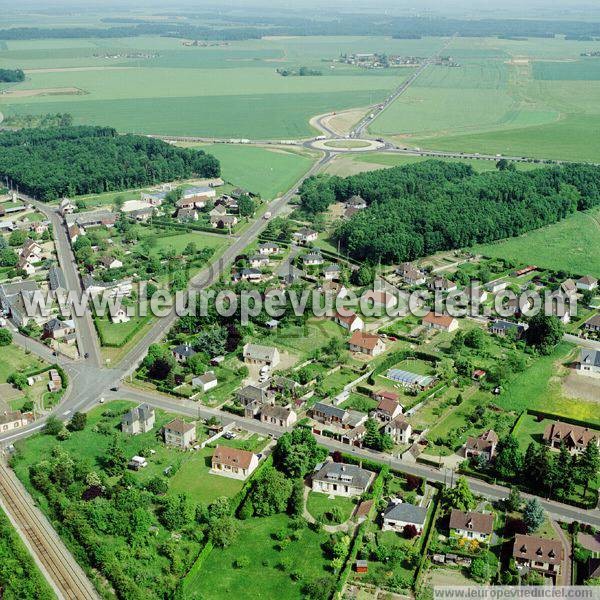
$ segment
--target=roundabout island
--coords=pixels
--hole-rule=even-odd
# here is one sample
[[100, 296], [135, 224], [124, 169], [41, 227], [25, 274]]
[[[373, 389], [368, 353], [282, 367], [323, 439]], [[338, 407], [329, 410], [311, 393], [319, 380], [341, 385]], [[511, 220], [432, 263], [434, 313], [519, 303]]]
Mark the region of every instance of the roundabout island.
[[374, 140], [366, 139], [342, 138], [331, 138], [327, 139], [323, 139], [310, 142], [310, 147], [320, 150], [324, 150], [330, 152], [362, 152], [378, 150], [385, 147], [385, 143]]

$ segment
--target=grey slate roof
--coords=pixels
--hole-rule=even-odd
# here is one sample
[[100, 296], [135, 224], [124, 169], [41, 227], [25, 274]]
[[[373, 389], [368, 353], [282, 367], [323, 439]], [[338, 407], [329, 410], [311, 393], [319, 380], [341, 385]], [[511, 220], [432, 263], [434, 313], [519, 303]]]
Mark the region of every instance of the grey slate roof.
[[52, 291], [55, 291], [59, 289], [67, 290], [67, 286], [63, 271], [60, 267], [53, 265], [49, 270], [48, 274], [49, 282], [49, 286]]
[[122, 423], [129, 425], [135, 422], [139, 421], [143, 422], [147, 421], [153, 413], [154, 409], [149, 405], [145, 403], [141, 404], [124, 414], [122, 418]]
[[387, 519], [395, 521], [400, 521], [417, 525], [423, 525], [425, 522], [427, 513], [427, 509], [423, 507], [417, 506], [404, 502], [396, 504], [390, 504], [384, 512], [384, 519]]
[[586, 348], [581, 348], [580, 361], [582, 364], [591, 365], [600, 368], [600, 351]]
[[182, 344], [173, 348], [173, 353], [185, 357], [190, 357], [195, 356], [196, 352], [190, 345], [186, 344]]
[[331, 462], [326, 462], [313, 476], [313, 480], [328, 482], [338, 482], [350, 485], [354, 487], [366, 490], [374, 474], [373, 472], [361, 468], [356, 465]]
[[317, 411], [321, 413], [331, 417], [335, 417], [343, 420], [347, 415], [347, 411], [339, 407], [319, 402], [316, 402], [312, 408], [313, 411]]
[[256, 402], [263, 403], [267, 398], [267, 394], [265, 390], [261, 388], [252, 385], [248, 385], [243, 388], [237, 391], [236, 395], [238, 399], [243, 400], [258, 401]]

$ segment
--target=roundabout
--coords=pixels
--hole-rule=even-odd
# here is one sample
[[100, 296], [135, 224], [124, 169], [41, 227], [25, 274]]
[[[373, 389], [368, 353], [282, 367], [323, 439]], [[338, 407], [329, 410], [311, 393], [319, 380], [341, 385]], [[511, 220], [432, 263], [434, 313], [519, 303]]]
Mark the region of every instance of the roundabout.
[[362, 152], [378, 150], [385, 147], [385, 143], [374, 140], [366, 139], [338, 138], [330, 138], [328, 139], [316, 140], [309, 143], [310, 147], [320, 150], [331, 152]]

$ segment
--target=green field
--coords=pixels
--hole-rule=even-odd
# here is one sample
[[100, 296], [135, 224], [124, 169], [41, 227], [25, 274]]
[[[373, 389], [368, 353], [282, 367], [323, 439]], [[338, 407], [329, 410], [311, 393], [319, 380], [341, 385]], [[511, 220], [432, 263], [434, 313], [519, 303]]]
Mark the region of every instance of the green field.
[[201, 148], [206, 152], [215, 156], [221, 163], [222, 177], [227, 181], [260, 195], [263, 199], [270, 200], [288, 191], [312, 165], [316, 157], [305, 151], [281, 148], [273, 149], [261, 147], [237, 145], [214, 144]]
[[594, 209], [589, 211], [576, 213], [560, 222], [528, 233], [522, 236], [494, 243], [474, 247], [474, 251], [490, 257], [501, 257], [521, 263], [534, 264], [541, 267], [564, 271], [575, 274], [600, 276], [600, 254], [590, 249], [600, 248], [600, 209]]
[[307, 509], [310, 514], [317, 519], [325, 515], [335, 507], [341, 511], [342, 519], [341, 523], [347, 521], [350, 517], [356, 506], [352, 499], [339, 496], [331, 498], [326, 494], [311, 491], [308, 496], [307, 503]]
[[[419, 156], [380, 152], [366, 152], [355, 155], [339, 155], [327, 165], [326, 172], [334, 175], [343, 176], [351, 175], [380, 168], [408, 165], [429, 160], [441, 160], [445, 162], [458, 162], [470, 165], [477, 172], [496, 171], [496, 160], [473, 159], [443, 158], [424, 156]], [[540, 164], [530, 163], [515, 163], [517, 170], [530, 170], [540, 168]]]
[[[207, 559], [192, 590], [198, 598], [209, 600], [223, 600], [227, 598], [248, 598], [265, 599], [269, 598], [298, 599], [303, 597], [301, 590], [304, 582], [330, 575], [327, 569], [328, 561], [323, 555], [322, 546], [329, 534], [315, 532], [307, 528], [300, 530], [301, 538], [291, 542], [283, 551], [279, 551], [273, 535], [289, 524], [289, 518], [285, 515], [276, 515], [271, 517], [247, 519], [239, 522], [239, 534], [236, 542], [226, 549], [214, 549]], [[301, 581], [293, 581], [280, 565], [291, 563], [291, 569], [300, 575]], [[234, 561], [246, 556], [249, 560], [249, 566], [240, 568], [234, 567]]]
[[456, 38], [446, 52], [459, 63], [458, 67], [432, 66], [421, 75], [414, 85], [372, 124], [371, 133], [393, 137], [398, 142], [413, 146], [444, 150], [592, 161], [597, 160], [600, 150], [598, 136], [589, 134], [600, 126], [600, 62], [593, 59], [580, 59], [582, 45], [565, 39], [514, 41], [485, 38]]
[[[0, 110], [8, 114], [21, 113], [70, 112], [78, 123], [113, 125], [121, 131], [178, 135], [197, 135], [262, 139], [303, 137], [312, 133], [308, 121], [315, 115], [379, 102], [410, 73], [410, 69], [367, 70], [345, 65], [330, 66], [322, 61], [336, 58], [343, 52], [375, 51], [426, 56], [440, 48], [444, 40], [402, 40], [342, 37], [275, 38], [232, 42], [222, 47], [202, 48], [184, 47], [181, 40], [162, 37], [141, 37], [120, 39], [9, 41], [0, 52], [0, 67], [27, 69], [27, 81], [10, 87], [11, 93], [37, 89], [36, 95], [5, 95], [0, 102]], [[324, 73], [319, 77], [283, 77], [276, 72], [277, 68], [295, 68], [299, 66], [317, 68]], [[128, 58], [131, 52], [144, 52], [145, 58]]]

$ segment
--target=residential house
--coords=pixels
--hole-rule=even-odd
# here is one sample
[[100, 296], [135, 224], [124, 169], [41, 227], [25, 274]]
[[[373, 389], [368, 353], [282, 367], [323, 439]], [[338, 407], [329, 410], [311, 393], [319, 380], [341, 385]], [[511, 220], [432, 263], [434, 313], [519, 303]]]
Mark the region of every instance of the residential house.
[[129, 322], [130, 318], [127, 311], [124, 307], [120, 307], [115, 311], [110, 313], [110, 318], [113, 323], [117, 324]]
[[33, 421], [33, 415], [30, 413], [23, 413], [19, 410], [15, 411], [6, 411], [0, 414], [0, 432], [4, 432], [23, 427]]
[[209, 215], [210, 217], [217, 216], [222, 216], [227, 214], [227, 209], [225, 205], [221, 204], [217, 204], [214, 208], [209, 211]]
[[560, 574], [562, 565], [564, 558], [564, 548], [561, 540], [551, 540], [534, 536], [522, 534], [516, 534], [513, 548], [512, 555], [516, 563], [517, 569], [521, 570], [526, 567], [546, 575], [550, 575], [555, 576]]
[[375, 334], [368, 333], [361, 331], [355, 331], [349, 341], [349, 347], [350, 351], [360, 353], [366, 354], [370, 356], [376, 356], [382, 353], [385, 349], [385, 345], [381, 337]]
[[276, 405], [267, 404], [263, 406], [260, 412], [260, 418], [261, 422], [272, 424], [282, 427], [291, 427], [297, 420], [297, 414], [293, 409]]
[[73, 320], [63, 321], [57, 318], [52, 318], [43, 325], [44, 333], [43, 337], [57, 340], [61, 340], [66, 336], [75, 332], [75, 326]]
[[363, 441], [366, 435], [367, 431], [366, 427], [362, 424], [349, 430], [344, 431], [341, 436], [341, 441], [346, 444], [359, 447], [362, 447]]
[[515, 339], [520, 339], [528, 327], [527, 325], [503, 320], [497, 320], [490, 323], [489, 332], [500, 337], [505, 337], [514, 331]]
[[429, 329], [432, 329], [440, 331], [451, 332], [455, 331], [459, 326], [458, 320], [450, 315], [443, 314], [437, 315], [434, 311], [430, 311], [422, 320], [422, 324]]
[[247, 343], [243, 348], [243, 352], [244, 362], [247, 364], [253, 364], [265, 366], [275, 367], [279, 364], [280, 358], [278, 348], [250, 343]]
[[301, 387], [299, 383], [287, 377], [280, 376], [276, 376], [271, 379], [270, 384], [270, 389], [271, 389], [282, 394], [289, 394], [293, 396], [296, 396], [299, 388]]
[[341, 267], [337, 264], [331, 264], [324, 268], [323, 272], [325, 280], [335, 280], [339, 278], [341, 271]]
[[63, 270], [59, 267], [54, 265], [48, 269], [49, 288], [53, 296], [56, 298], [57, 294], [66, 293], [67, 291], [67, 286], [66, 281]]
[[277, 244], [270, 242], [266, 242], [258, 245], [258, 252], [260, 255], [267, 256], [279, 253], [279, 247]]
[[466, 512], [453, 508], [450, 515], [449, 525], [451, 537], [464, 538], [470, 540], [476, 540], [481, 543], [489, 545], [492, 536], [494, 524], [494, 514], [472, 511]]
[[248, 385], [236, 391], [236, 399], [245, 410], [245, 416], [251, 418], [258, 414], [262, 405], [269, 401], [269, 394], [265, 389], [252, 385]]
[[598, 279], [592, 276], [585, 276], [576, 281], [576, 285], [577, 289], [581, 291], [591, 291], [595, 290], [598, 286]]
[[342, 298], [346, 297], [348, 293], [348, 289], [341, 283], [336, 281], [327, 280], [320, 286], [319, 290], [324, 294], [328, 294], [335, 298]]
[[446, 293], [457, 290], [457, 286], [455, 283], [444, 277], [435, 277], [430, 281], [429, 286], [430, 290], [441, 293], [446, 292]]
[[408, 421], [404, 417], [400, 416], [385, 424], [384, 429], [384, 433], [390, 436], [396, 444], [405, 445], [409, 444], [412, 433], [413, 432], [412, 427]]
[[76, 205], [68, 198], [64, 197], [61, 200], [59, 204], [59, 213], [64, 217], [68, 214], [73, 214], [77, 209]]
[[27, 276], [31, 276], [35, 274], [36, 270], [35, 266], [27, 259], [23, 257], [19, 257], [17, 264], [17, 269], [24, 272]]
[[109, 256], [104, 256], [99, 261], [102, 266], [107, 269], [114, 269], [121, 268], [124, 264], [119, 260]]
[[42, 250], [40, 245], [34, 240], [28, 239], [24, 243], [21, 249], [19, 257], [31, 263], [39, 263], [42, 259]]
[[161, 206], [169, 192], [168, 190], [160, 191], [147, 193], [141, 192], [141, 201], [147, 203], [152, 207], [156, 207]]
[[164, 440], [167, 445], [175, 446], [184, 449], [190, 447], [196, 440], [196, 423], [187, 423], [180, 418], [176, 418], [168, 423], [163, 428], [163, 432]]
[[345, 204], [349, 208], [353, 208], [357, 210], [362, 210], [367, 208], [367, 204], [365, 200], [359, 195], [354, 195], [347, 200]]
[[105, 210], [98, 210], [65, 215], [65, 221], [68, 227], [76, 223], [81, 228], [86, 229], [92, 227], [105, 227], [109, 228], [114, 227], [118, 219], [118, 214]]
[[270, 262], [268, 256], [260, 255], [256, 255], [249, 257], [248, 262], [252, 268], [256, 268], [267, 267]]
[[[382, 397], [373, 413], [373, 417], [384, 423], [392, 421], [403, 412], [403, 408], [397, 399]], [[385, 395], [385, 392], [379, 392], [379, 394], [384, 393]]]
[[595, 314], [589, 319], [584, 323], [584, 330], [588, 332], [596, 333], [600, 333], [600, 314]]
[[302, 227], [292, 234], [293, 239], [297, 242], [305, 245], [310, 243], [316, 241], [318, 237], [318, 232], [304, 227]]
[[333, 424], [341, 427], [347, 419], [347, 411], [339, 407], [317, 401], [313, 406], [311, 410], [311, 415], [314, 420], [324, 424]]
[[353, 312], [346, 316], [343, 315], [338, 312], [337, 311], [334, 315], [333, 319], [337, 324], [346, 329], [350, 332], [359, 331], [364, 328], [364, 322], [360, 316]]
[[383, 531], [394, 531], [398, 533], [404, 533], [406, 527], [410, 526], [414, 527], [417, 534], [422, 534], [427, 516], [427, 509], [424, 507], [416, 506], [398, 499], [394, 499], [382, 514], [383, 523], [382, 528]]
[[214, 388], [218, 385], [218, 379], [213, 371], [208, 371], [202, 375], [192, 378], [192, 386], [195, 388], [199, 388], [202, 392], [206, 392]]
[[238, 219], [236, 215], [225, 214], [227, 215], [210, 216], [210, 222], [212, 227], [221, 229], [234, 227], [238, 223]]
[[5, 316], [9, 316], [17, 327], [25, 326], [32, 320], [42, 326], [49, 318], [41, 314], [30, 316], [27, 312], [24, 297], [31, 301], [36, 292], [40, 291], [38, 285], [35, 281], [23, 281], [21, 282], [4, 284], [0, 285], [0, 310]]
[[316, 492], [324, 493], [329, 495], [349, 497], [360, 496], [366, 492], [374, 479], [375, 473], [364, 469], [356, 465], [331, 462], [327, 462], [317, 466], [312, 476], [312, 490]]
[[176, 218], [180, 221], [198, 221], [199, 217], [198, 213], [195, 208], [191, 207], [182, 207], [177, 209]]
[[283, 284], [290, 285], [300, 280], [305, 276], [305, 272], [299, 269], [289, 262], [285, 261], [277, 270], [276, 275]]
[[237, 479], [244, 480], [249, 477], [259, 464], [259, 459], [257, 455], [249, 451], [231, 447], [218, 445], [213, 454], [211, 462], [211, 473], [225, 476]]
[[486, 431], [478, 437], [473, 437], [469, 436], [464, 447], [464, 453], [466, 458], [482, 456], [488, 461], [492, 460], [495, 456], [499, 439], [494, 430], [491, 429]]
[[558, 291], [564, 293], [567, 297], [571, 297], [577, 294], [577, 283], [572, 279], [568, 279], [561, 283]]
[[581, 348], [580, 351], [579, 366], [577, 372], [580, 374], [593, 377], [600, 377], [600, 350], [596, 350], [587, 348]]
[[261, 281], [263, 278], [263, 274], [261, 270], [256, 268], [251, 267], [249, 268], [245, 268], [233, 274], [232, 278], [234, 282], [245, 281], [253, 282], [255, 283]]
[[184, 343], [177, 346], [172, 349], [172, 353], [176, 361], [180, 363], [185, 363], [190, 358], [196, 354], [196, 351], [188, 343]]
[[392, 401], [399, 402], [399, 394], [385, 389], [380, 389], [382, 390], [374, 391], [372, 394], [373, 399], [379, 402], [386, 399]]
[[551, 448], [560, 449], [562, 443], [572, 453], [579, 453], [586, 449], [588, 443], [594, 443], [600, 448], [600, 432], [586, 427], [555, 421], [547, 425], [543, 435], [543, 439]]
[[153, 429], [155, 422], [155, 409], [148, 404], [144, 403], [130, 410], [122, 416], [121, 425], [122, 432], [132, 435], [136, 435], [142, 433], [147, 433]]
[[302, 261], [304, 266], [315, 266], [322, 265], [324, 262], [323, 256], [318, 252], [312, 252], [302, 256]]
[[417, 286], [422, 285], [426, 283], [426, 276], [422, 271], [412, 268], [403, 271], [402, 277], [405, 283], [411, 286]]
[[497, 294], [500, 292], [505, 290], [508, 286], [508, 282], [503, 280], [498, 280], [490, 282], [485, 286], [487, 291], [493, 294]]

